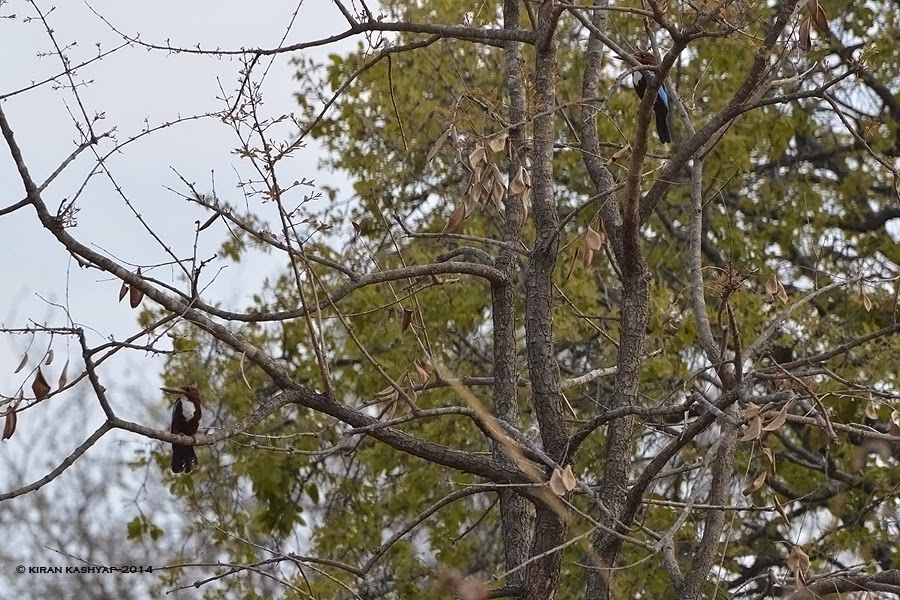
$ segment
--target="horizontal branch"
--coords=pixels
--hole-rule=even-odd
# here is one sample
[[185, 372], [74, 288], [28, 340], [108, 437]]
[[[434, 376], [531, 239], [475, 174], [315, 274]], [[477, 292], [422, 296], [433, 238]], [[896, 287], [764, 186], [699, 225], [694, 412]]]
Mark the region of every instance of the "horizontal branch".
[[104, 435], [113, 428], [109, 422], [105, 422], [54, 469], [49, 473], [40, 479], [32, 483], [9, 492], [0, 494], [0, 502], [14, 498], [37, 490], [54, 480], [66, 470]]
[[438, 35], [445, 38], [499, 45], [509, 41], [527, 44], [535, 44], [535, 33], [520, 29], [482, 28], [424, 23], [370, 21], [353, 26], [340, 33], [319, 39], [273, 48], [212, 49], [199, 47], [183, 47], [145, 42], [138, 37], [126, 34], [111, 24], [105, 17], [94, 11], [113, 31], [129, 43], [149, 49], [175, 53], [221, 56], [236, 55], [240, 56], [253, 55], [265, 56], [296, 52], [306, 49], [330, 45], [361, 34], [377, 32], [391, 32]]

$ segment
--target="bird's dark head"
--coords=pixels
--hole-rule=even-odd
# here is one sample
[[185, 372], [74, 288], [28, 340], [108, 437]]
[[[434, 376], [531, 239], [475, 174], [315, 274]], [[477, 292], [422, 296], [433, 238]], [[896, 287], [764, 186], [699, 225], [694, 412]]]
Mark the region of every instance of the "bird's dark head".
[[634, 54], [634, 58], [644, 65], [653, 66], [657, 66], [658, 64], [657, 60], [654, 54], [650, 52], [645, 51], [641, 51]]
[[172, 387], [160, 387], [161, 390], [167, 393], [182, 395], [192, 402], [199, 404], [200, 402], [200, 395], [198, 389], [192, 385], [186, 385], [188, 386]]

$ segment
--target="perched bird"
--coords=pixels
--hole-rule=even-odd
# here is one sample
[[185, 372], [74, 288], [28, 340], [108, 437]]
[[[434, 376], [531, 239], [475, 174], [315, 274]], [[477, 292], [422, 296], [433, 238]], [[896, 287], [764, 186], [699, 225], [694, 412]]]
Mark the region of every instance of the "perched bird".
[[[200, 394], [195, 386], [183, 386], [181, 387], [160, 387], [163, 392], [179, 395], [174, 404], [170, 432], [191, 436], [197, 433], [202, 412]], [[173, 472], [177, 473], [184, 472], [190, 472], [197, 463], [197, 457], [194, 447], [177, 444], [172, 444], [173, 451], [171, 467]]]
[[[661, 142], [666, 143], [671, 143], [671, 137], [667, 120], [669, 104], [668, 97], [664, 86], [661, 85], [658, 91], [657, 97], [654, 104], [654, 109], [656, 120], [656, 127], [658, 136]], [[642, 71], [635, 71], [632, 75], [632, 80], [634, 88], [639, 97], [642, 98], [647, 87], [647, 83]], [[638, 52], [633, 55], [641, 64], [656, 67], [658, 64], [656, 58], [651, 52]]]

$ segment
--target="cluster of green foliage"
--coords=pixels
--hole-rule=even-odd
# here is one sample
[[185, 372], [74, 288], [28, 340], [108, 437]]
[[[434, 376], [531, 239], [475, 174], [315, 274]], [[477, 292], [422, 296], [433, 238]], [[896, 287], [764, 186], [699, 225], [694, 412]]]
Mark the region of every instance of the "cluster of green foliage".
[[[897, 204], [895, 182], [873, 154], [893, 161], [900, 152], [900, 126], [876, 96], [851, 76], [831, 91], [865, 139], [850, 134], [828, 104], [813, 98], [769, 105], [742, 116], [707, 157], [704, 184], [707, 299], [715, 332], [724, 329], [726, 299], [737, 316], [743, 346], [749, 345], [785, 306], [764, 292], [773, 272], [792, 301], [814, 288], [861, 274], [896, 277], [900, 251], [879, 215]], [[496, 134], [508, 126], [503, 49], [446, 39], [414, 52], [395, 54], [360, 73], [310, 134], [327, 150], [322, 167], [348, 173], [356, 201], [315, 216], [335, 226], [305, 248], [363, 273], [434, 261], [440, 253], [466, 242], [403, 235], [396, 223], [418, 233], [440, 233], [465, 191], [468, 173], [450, 146], [429, 163], [426, 155], [443, 132], [454, 124], [464, 145]], [[171, 489], [204, 517], [197, 530], [216, 524], [214, 542], [235, 562], [265, 559], [265, 553], [241, 540], [283, 552], [295, 551], [359, 566], [392, 532], [442, 497], [476, 480], [418, 460], [368, 439], [349, 452], [321, 453], [340, 443], [342, 434], [329, 417], [291, 407], [244, 436], [200, 452], [204, 468], [191, 478], [172, 478]], [[834, 445], [815, 427], [785, 427], [763, 439], [779, 458], [772, 467], [752, 443], [739, 449], [736, 468], [749, 478], [768, 468], [770, 485], [751, 495], [754, 504], [771, 507], [773, 493], [788, 507], [789, 523], [768, 510], [736, 513], [722, 561], [723, 576], [734, 582], [766, 561], [782, 566], [790, 544], [818, 538], [807, 550], [815, 568], [848, 555], [867, 560], [898, 535], [890, 523], [899, 470], [895, 461], [859, 460], [859, 444]], [[395, 380], [422, 382], [414, 362], [461, 377], [491, 375], [490, 289], [466, 277], [440, 277], [426, 285], [390, 283], [357, 290], [322, 314], [323, 350], [331, 361], [334, 391], [341, 402], [380, 414], [397, 410], [377, 394], [387, 385], [360, 348], [360, 344]], [[641, 371], [641, 397], [648, 406], [683, 400], [686, 389], [702, 378], [689, 302], [687, 221], [690, 190], [686, 173], [646, 226], [644, 248], [653, 280], [647, 348], [656, 351]], [[441, 508], [412, 535], [390, 549], [367, 579], [367, 598], [418, 598], [438, 564], [491, 573], [503, 572], [498, 513], [483, 494]], [[602, 256], [586, 267], [579, 258], [580, 236], [597, 212], [592, 205], [573, 218], [562, 233], [553, 330], [564, 377], [615, 364], [619, 289], [613, 272]], [[888, 325], [896, 319], [895, 290], [873, 282], [818, 298], [786, 320], [770, 351], [809, 356]], [[740, 33], [693, 44], [669, 75], [698, 127], [740, 86], [756, 50], [757, 27], [772, 11], [765, 3], [742, 6]], [[249, 414], [266, 379], [200, 331], [180, 330], [188, 349], [171, 360], [165, 378], [205, 382], [213, 428]], [[585, 32], [575, 19], [563, 19], [559, 33], [557, 193], [562, 217], [577, 209], [594, 193], [582, 164], [577, 129]], [[870, 387], [897, 391], [899, 339], [888, 337], [827, 365], [835, 376], [816, 379], [817, 392], [836, 422], [864, 422]], [[888, 89], [898, 89], [896, 23], [875, 20], [873, 8], [822, 2], [835, 30], [865, 39], [868, 71]], [[325, 388], [304, 318], [276, 325], [249, 323], [240, 333], [290, 366], [296, 378], [315, 389]], [[613, 157], [633, 136], [636, 97], [618, 77], [628, 67], [609, 57], [605, 70], [608, 99], [599, 118], [600, 137], [614, 175], [624, 175], [623, 161]], [[394, 1], [381, 5], [390, 20], [501, 27], [500, 2]], [[299, 62], [300, 104], [310, 123], [319, 110], [320, 86], [339, 89], [374, 55], [367, 42], [347, 56], [334, 55], [320, 68]], [[469, 421], [417, 420], [401, 426], [418, 436], [468, 451], [489, 452], [491, 447]], [[666, 598], [671, 584], [660, 567], [624, 569], [618, 581], [624, 595]], [[287, 272], [260, 292], [250, 309], [262, 313], [300, 305], [295, 281]], [[358, 583], [341, 571], [322, 567], [330, 576], [292, 574], [289, 580], [324, 598], [341, 597]], [[580, 419], [600, 413], [610, 390], [601, 380], [566, 392]], [[642, 18], [616, 11], [610, 29], [633, 51], [648, 47]], [[583, 586], [583, 545], [567, 548], [560, 597], [575, 597]], [[465, 220], [462, 234], [498, 239], [501, 218], [489, 204]], [[594, 482], [602, 471], [602, 434], [594, 434], [575, 466], [578, 477]], [[341, 274], [320, 265], [304, 265], [307, 286], [322, 297], [346, 281]], [[811, 53], [792, 56], [787, 65], [798, 76], [818, 61], [835, 61], [838, 42], [821, 41]], [[649, 451], [668, 430], [665, 422], [648, 424], [634, 441], [636, 474]], [[692, 512], [676, 538], [687, 567], [705, 515]], [[657, 487], [653, 498], [682, 502], [692, 480], [687, 472]], [[445, 386], [417, 394], [421, 409], [461, 403], [457, 392]], [[652, 530], [665, 531], [680, 510], [648, 505], [642, 521]], [[645, 181], [651, 183], [671, 148], [654, 142]], [[704, 459], [706, 447], [685, 448], [673, 468]], [[522, 430], [531, 422], [528, 393], [521, 395]], [[622, 564], [638, 563], [645, 553], [626, 547]], [[874, 408], [885, 423], [893, 409], [886, 400]], [[490, 387], [478, 387], [472, 392], [489, 408]], [[400, 44], [421, 38], [401, 33], [382, 42]], [[828, 75], [819, 68], [803, 84], [820, 82]], [[782, 81], [784, 94], [796, 89], [796, 81]]]

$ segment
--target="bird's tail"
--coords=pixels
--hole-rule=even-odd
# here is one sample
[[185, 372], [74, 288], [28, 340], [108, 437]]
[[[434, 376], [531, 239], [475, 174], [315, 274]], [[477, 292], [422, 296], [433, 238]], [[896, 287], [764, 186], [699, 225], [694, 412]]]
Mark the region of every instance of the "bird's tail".
[[173, 472], [177, 473], [184, 472], [190, 473], [193, 467], [197, 463], [197, 458], [194, 446], [188, 446], [173, 444], [172, 462], [171, 467]]
[[671, 143], [671, 136], [668, 125], [667, 116], [668, 111], [664, 109], [662, 110], [657, 109], [655, 112], [657, 133], [662, 143]]

